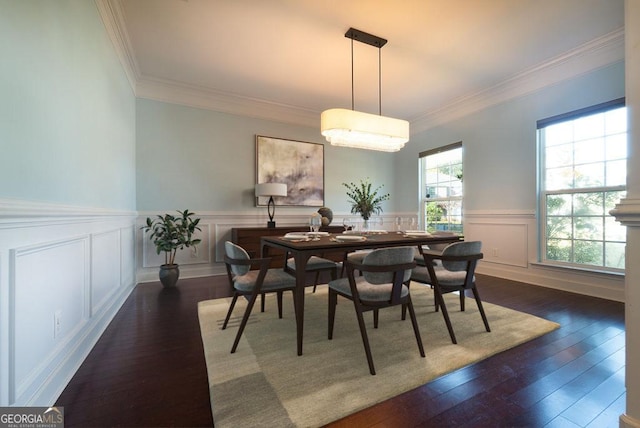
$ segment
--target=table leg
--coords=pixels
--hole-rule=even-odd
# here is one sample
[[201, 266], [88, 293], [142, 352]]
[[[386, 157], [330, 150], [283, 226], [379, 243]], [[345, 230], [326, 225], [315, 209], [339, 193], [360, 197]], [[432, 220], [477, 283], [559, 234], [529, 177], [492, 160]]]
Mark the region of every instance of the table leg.
[[[294, 257], [296, 269], [296, 287], [294, 293], [294, 307], [296, 322], [297, 344], [297, 354], [301, 357], [303, 346], [304, 314], [305, 287], [306, 277], [306, 265], [311, 255], [302, 252], [292, 251], [292, 256]], [[270, 246], [262, 241], [261, 250], [261, 257], [268, 257]]]
[[298, 356], [301, 356], [303, 352], [303, 341], [304, 319], [305, 284], [306, 280], [306, 265], [310, 256], [310, 255], [298, 252], [293, 253], [296, 269], [296, 290], [294, 294], [294, 305], [296, 320], [297, 342], [297, 350]]

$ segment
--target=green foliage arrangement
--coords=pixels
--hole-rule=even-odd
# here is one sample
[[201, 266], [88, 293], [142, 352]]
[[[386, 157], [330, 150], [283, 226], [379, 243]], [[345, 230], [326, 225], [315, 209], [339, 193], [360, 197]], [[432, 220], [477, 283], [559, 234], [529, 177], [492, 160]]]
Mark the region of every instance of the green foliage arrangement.
[[192, 218], [195, 214], [186, 210], [182, 212], [177, 211], [181, 216], [176, 216], [171, 214], [159, 215], [154, 219], [146, 218], [146, 225], [141, 228], [146, 232], [151, 232], [148, 239], [151, 239], [156, 247], [157, 255], [165, 251], [165, 264], [174, 266], [176, 253], [178, 249], [194, 246], [200, 243], [202, 239], [194, 239], [193, 236], [196, 230], [201, 230], [198, 226], [200, 218]]
[[347, 190], [347, 195], [351, 204], [351, 213], [359, 213], [364, 220], [369, 220], [373, 213], [380, 214], [382, 211], [382, 202], [389, 199], [390, 197], [389, 193], [379, 195], [378, 193], [384, 185], [379, 186], [372, 191], [369, 177], [364, 180], [360, 180], [360, 184], [350, 183], [341, 183]]

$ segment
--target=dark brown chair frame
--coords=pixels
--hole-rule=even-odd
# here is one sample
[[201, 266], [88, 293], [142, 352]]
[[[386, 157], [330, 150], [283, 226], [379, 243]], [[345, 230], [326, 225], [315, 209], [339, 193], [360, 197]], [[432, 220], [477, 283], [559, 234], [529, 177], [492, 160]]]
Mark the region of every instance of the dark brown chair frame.
[[[225, 330], [239, 296], [243, 296], [248, 299], [248, 304], [244, 314], [230, 353], [235, 353], [240, 339], [244, 330], [258, 295], [263, 295], [267, 293], [277, 293], [278, 314], [280, 319], [282, 318], [282, 297], [284, 291], [291, 291], [295, 294], [295, 283], [290, 287], [284, 287], [276, 290], [262, 291], [262, 285], [268, 271], [271, 258], [237, 259], [230, 258], [225, 254], [224, 259], [227, 271], [229, 282], [234, 291], [232, 301], [222, 327]], [[260, 270], [253, 288], [250, 292], [245, 292], [238, 290], [234, 287], [233, 274], [231, 269], [231, 265], [251, 265], [249, 266], [259, 265]], [[294, 311], [296, 310], [295, 305], [295, 299], [293, 299], [294, 303]]]
[[[420, 248], [422, 254], [425, 261], [425, 265], [432, 281], [429, 285], [433, 286], [436, 312], [441, 306], [443, 316], [453, 344], [458, 344], [455, 335], [443, 296], [444, 294], [452, 292], [459, 291], [461, 311], [465, 311], [465, 290], [471, 289], [475, 298], [480, 313], [487, 332], [491, 332], [489, 325], [476, 284], [474, 280], [475, 271], [478, 261], [483, 258], [483, 253], [477, 253], [463, 256], [445, 255], [438, 251], [424, 250]], [[465, 280], [463, 284], [459, 286], [444, 286], [439, 283], [434, 265], [435, 260], [467, 263]]]
[[[363, 316], [363, 312], [374, 311], [374, 324], [377, 329], [377, 313], [379, 309], [399, 305], [404, 305], [408, 308], [415, 336], [421, 356], [425, 357], [424, 350], [410, 293], [403, 298], [401, 292], [404, 281], [404, 272], [416, 266], [415, 260], [409, 263], [389, 265], [371, 265], [346, 261], [347, 277], [349, 281], [352, 297], [329, 287], [328, 330], [328, 340], [332, 339], [333, 335], [335, 316], [338, 294], [353, 301], [364, 347], [371, 375], [376, 374], [367, 333]], [[355, 280], [355, 269], [361, 272], [393, 272], [393, 284], [390, 301], [364, 301], [360, 299]]]
[[[336, 263], [335, 266], [331, 268], [310, 268], [307, 266], [306, 272], [315, 272], [314, 282], [313, 287], [313, 293], [315, 293], [319, 281], [320, 273], [327, 270], [330, 274], [332, 280], [337, 279], [338, 271], [339, 269]], [[289, 273], [295, 276], [295, 270], [288, 267], [287, 263], [290, 256], [290, 252], [285, 252], [285, 262], [284, 271]], [[265, 312], [265, 297], [263, 292], [261, 298], [261, 312]], [[280, 319], [282, 316], [282, 310], [279, 306], [279, 311]]]
[[[331, 279], [333, 280], [337, 279], [338, 275], [339, 267], [338, 263], [332, 261], [332, 260], [326, 259], [324, 260], [334, 263], [334, 266], [330, 268], [314, 268], [307, 265], [306, 273], [315, 272], [315, 274], [312, 293], [315, 293], [319, 280], [320, 273], [324, 271], [328, 271], [331, 275]], [[285, 252], [285, 271], [292, 273], [295, 272], [295, 269], [290, 269], [287, 264], [288, 261], [291, 256], [291, 252]], [[323, 253], [316, 257], [323, 258]]]

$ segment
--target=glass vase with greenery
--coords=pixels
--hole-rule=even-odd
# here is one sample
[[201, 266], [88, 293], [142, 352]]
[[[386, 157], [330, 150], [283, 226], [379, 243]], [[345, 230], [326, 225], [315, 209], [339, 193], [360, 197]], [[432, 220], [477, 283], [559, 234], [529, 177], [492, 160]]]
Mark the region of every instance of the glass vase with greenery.
[[382, 202], [390, 198], [390, 193], [381, 193], [382, 185], [372, 189], [372, 185], [368, 177], [364, 180], [360, 180], [358, 184], [351, 182], [342, 184], [347, 190], [347, 195], [351, 208], [351, 213], [359, 213], [365, 222], [366, 225], [372, 214], [380, 214], [382, 211]]

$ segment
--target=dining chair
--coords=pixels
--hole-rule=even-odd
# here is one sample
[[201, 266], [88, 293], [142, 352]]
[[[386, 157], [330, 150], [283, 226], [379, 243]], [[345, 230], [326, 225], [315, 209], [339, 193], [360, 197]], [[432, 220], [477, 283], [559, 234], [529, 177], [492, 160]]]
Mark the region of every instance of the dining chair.
[[[315, 273], [312, 293], [315, 293], [319, 280], [321, 272], [325, 271], [330, 273], [332, 280], [337, 278], [340, 268], [340, 264], [328, 259], [317, 256], [312, 256], [308, 259], [305, 272], [311, 272]], [[286, 263], [285, 271], [295, 276], [295, 261], [293, 257], [289, 257], [288, 251], [285, 255]], [[261, 293], [261, 312], [265, 312], [265, 294]]]
[[[409, 312], [415, 336], [421, 357], [425, 357], [424, 350], [410, 294], [409, 287], [404, 283], [411, 278], [411, 271], [416, 265], [413, 259], [414, 255], [414, 247], [393, 247], [373, 250], [363, 258], [362, 262], [357, 262], [347, 259], [346, 264], [347, 276], [329, 282], [328, 340], [333, 338], [335, 316], [338, 296], [346, 298], [353, 302], [371, 376], [376, 374], [367, 333], [363, 316], [363, 312], [394, 306], [406, 304]], [[361, 271], [363, 276], [357, 276], [353, 273], [357, 270]]]
[[[357, 264], [361, 264], [365, 257], [374, 250], [368, 249], [363, 250], [358, 250], [350, 252], [345, 253], [344, 256], [342, 268], [341, 276], [344, 276], [346, 269], [346, 262], [349, 261]], [[362, 272], [359, 273], [362, 275]]]
[[[239, 342], [258, 295], [265, 293], [277, 293], [278, 312], [279, 318], [282, 318], [282, 293], [289, 290], [295, 293], [296, 279], [291, 275], [280, 268], [269, 268], [270, 258], [257, 258], [251, 259], [247, 252], [241, 247], [229, 241], [225, 241], [225, 255], [224, 259], [230, 284], [234, 290], [232, 301], [221, 329], [225, 330], [239, 296], [243, 296], [249, 300], [246, 308], [230, 353], [235, 353]], [[251, 270], [251, 266], [259, 265], [259, 270]]]
[[440, 252], [432, 250], [421, 250], [425, 265], [416, 267], [411, 273], [411, 280], [422, 283], [432, 285], [434, 292], [435, 310], [438, 311], [440, 307], [453, 344], [457, 343], [455, 335], [443, 296], [445, 293], [459, 292], [461, 312], [465, 310], [465, 291], [471, 289], [474, 296], [486, 330], [490, 332], [490, 328], [475, 281], [475, 271], [478, 261], [484, 257], [481, 251], [482, 241], [465, 241], [450, 244]]
[[[331, 275], [331, 279], [334, 280], [338, 278], [338, 272], [340, 268], [340, 264], [328, 259], [318, 256], [311, 256], [308, 260], [305, 268], [305, 272], [310, 272], [315, 273], [315, 276], [312, 290], [315, 294], [321, 272], [327, 272]], [[295, 274], [296, 268], [294, 257], [290, 257], [288, 252], [285, 257], [286, 257], [287, 263], [286, 261], [287, 270]]]
[[[421, 246], [420, 248], [416, 248], [415, 253], [415, 259], [417, 266], [425, 266], [425, 262], [424, 258], [422, 254], [422, 250], [429, 250], [441, 252], [450, 244], [448, 243], [429, 243], [431, 244]], [[436, 231], [431, 233], [432, 236], [447, 237], [459, 235], [454, 232], [444, 231]], [[439, 261], [434, 261], [435, 265], [439, 264]]]

